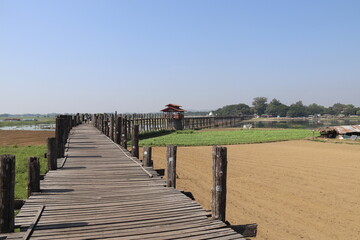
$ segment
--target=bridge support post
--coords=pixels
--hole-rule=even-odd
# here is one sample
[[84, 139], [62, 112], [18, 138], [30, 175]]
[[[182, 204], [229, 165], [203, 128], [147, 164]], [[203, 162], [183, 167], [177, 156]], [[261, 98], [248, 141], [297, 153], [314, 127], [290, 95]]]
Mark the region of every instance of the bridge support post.
[[65, 147], [65, 145], [67, 137], [67, 133], [68, 129], [67, 128], [69, 123], [69, 119], [64, 117], [57, 117], [56, 120], [56, 133], [55, 131], [57, 150], [57, 157], [60, 158], [64, 157]]
[[39, 158], [37, 157], [30, 157], [28, 160], [28, 196], [30, 196], [32, 192], [40, 192], [40, 165]]
[[133, 129], [131, 137], [132, 144], [132, 148], [131, 153], [133, 157], [135, 157], [139, 158], [139, 135], [138, 137], [139, 133], [139, 125], [134, 125], [132, 131]]
[[226, 204], [226, 189], [227, 167], [227, 147], [214, 146], [212, 151], [213, 163], [212, 169], [213, 171], [213, 177], [212, 200], [211, 205], [212, 207], [212, 218], [218, 220], [225, 222]]
[[122, 125], [122, 117], [117, 117], [115, 127], [115, 143], [120, 144], [121, 142]]
[[14, 199], [15, 179], [15, 156], [11, 155], [1, 155], [0, 158], [0, 233], [6, 233], [13, 232], [15, 224], [14, 219], [14, 207], [15, 203]]
[[56, 152], [57, 154], [56, 147], [56, 138], [48, 138], [47, 141], [47, 154], [48, 166], [48, 170], [56, 170], [57, 168], [57, 159]]
[[110, 137], [113, 142], [115, 140], [114, 135], [114, 130], [115, 118], [114, 114], [111, 114], [110, 119]]
[[126, 149], [127, 147], [127, 120], [126, 115], [123, 119], [122, 125], [121, 138], [121, 146]]
[[148, 146], [144, 146], [143, 149], [143, 166], [146, 167], [151, 167], [152, 165], [151, 161], [152, 155], [152, 148]]
[[167, 162], [167, 167], [166, 171], [167, 175], [167, 187], [171, 187], [176, 188], [176, 160], [177, 146], [172, 145], [168, 145], [167, 148], [166, 156]]

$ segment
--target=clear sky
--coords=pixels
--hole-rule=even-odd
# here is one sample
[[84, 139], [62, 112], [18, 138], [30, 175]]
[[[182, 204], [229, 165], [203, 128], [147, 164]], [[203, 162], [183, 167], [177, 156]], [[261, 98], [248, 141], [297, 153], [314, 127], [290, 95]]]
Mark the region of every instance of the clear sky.
[[360, 106], [360, 0], [235, 0], [112, 0], [32, 0], [0, 0], [0, 78], [1, 88], [0, 113], [98, 112], [157, 112], [169, 103], [175, 103], [192, 110], [209, 110], [232, 104], [242, 103], [251, 104], [253, 97], [264, 96], [270, 100], [275, 97], [287, 105], [302, 99], [304, 104], [316, 103], [328, 106], [338, 102]]

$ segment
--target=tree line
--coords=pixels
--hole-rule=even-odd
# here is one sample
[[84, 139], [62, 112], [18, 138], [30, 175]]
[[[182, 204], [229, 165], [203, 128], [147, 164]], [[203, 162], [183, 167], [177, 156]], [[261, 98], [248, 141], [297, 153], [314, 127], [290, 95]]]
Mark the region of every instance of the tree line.
[[349, 116], [350, 115], [360, 115], [360, 107], [356, 107], [352, 104], [348, 104], [336, 103], [329, 107], [326, 107], [315, 103], [308, 105], [304, 105], [301, 101], [288, 105], [281, 103], [280, 100], [274, 98], [269, 103], [267, 97], [257, 97], [253, 99], [252, 106], [242, 103], [230, 105], [225, 106], [214, 111], [215, 116], [232, 116], [251, 115], [255, 114], [259, 116], [265, 115], [275, 117], [279, 116], [282, 117], [305, 117], [311, 115], [315, 116], [327, 114], [336, 116], [341, 115]]

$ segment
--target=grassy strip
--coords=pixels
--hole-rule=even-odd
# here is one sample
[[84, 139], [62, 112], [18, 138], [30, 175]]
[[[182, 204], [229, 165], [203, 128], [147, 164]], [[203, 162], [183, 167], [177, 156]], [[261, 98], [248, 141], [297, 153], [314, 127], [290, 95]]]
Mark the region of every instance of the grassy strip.
[[173, 132], [163, 136], [146, 138], [140, 135], [140, 146], [163, 146], [171, 144], [181, 146], [198, 146], [221, 145], [227, 145], [251, 143], [259, 143], [281, 141], [301, 139], [312, 137], [317, 137], [319, 134], [310, 130], [302, 129], [275, 129], [273, 130], [252, 129], [248, 130], [220, 131], [198, 131], [186, 130]]
[[27, 168], [27, 161], [29, 157], [40, 157], [41, 173], [45, 173], [47, 170], [47, 161], [42, 157], [46, 151], [46, 146], [19, 146], [13, 145], [15, 146], [6, 146], [0, 147], [0, 155], [9, 154], [16, 156], [15, 165], [16, 163], [16, 171], [15, 176], [16, 180], [15, 187], [15, 199], [27, 199], [27, 181], [28, 177]]
[[355, 140], [351, 140], [347, 139], [348, 140], [342, 139], [343, 140], [335, 139], [318, 138], [314, 138], [316, 139], [312, 139], [312, 141], [317, 142], [327, 143], [342, 144], [356, 145], [360, 145], [360, 139]]

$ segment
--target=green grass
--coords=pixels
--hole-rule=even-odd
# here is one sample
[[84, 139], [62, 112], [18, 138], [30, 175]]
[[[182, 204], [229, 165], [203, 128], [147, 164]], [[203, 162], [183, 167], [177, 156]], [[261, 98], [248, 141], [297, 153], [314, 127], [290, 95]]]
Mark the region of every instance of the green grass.
[[46, 146], [19, 146], [13, 145], [15, 146], [6, 146], [0, 147], [0, 155], [9, 154], [17, 156], [15, 162], [16, 167], [15, 180], [16, 178], [15, 189], [15, 199], [27, 199], [27, 181], [28, 177], [27, 168], [27, 161], [29, 157], [40, 157], [41, 173], [45, 173], [47, 170], [47, 161], [43, 157], [46, 150]]
[[[49, 118], [41, 117], [39, 118], [35, 118], [39, 120], [37, 121], [14, 121], [4, 122], [0, 122], [0, 127], [17, 126], [26, 125], [30, 125], [47, 124], [54, 124], [55, 122], [55, 118]], [[23, 119], [27, 119], [25, 118], [20, 118]], [[3, 117], [2, 119], [4, 119]]]
[[173, 132], [163, 136], [146, 138], [140, 135], [140, 140], [139, 144], [142, 146], [164, 146], [168, 145], [189, 146], [199, 146], [222, 145], [227, 145], [251, 143], [260, 143], [280, 141], [293, 140], [319, 136], [319, 134], [310, 130], [302, 129], [275, 129], [273, 130], [251, 129], [249, 130], [219, 131], [200, 131], [186, 130]]

